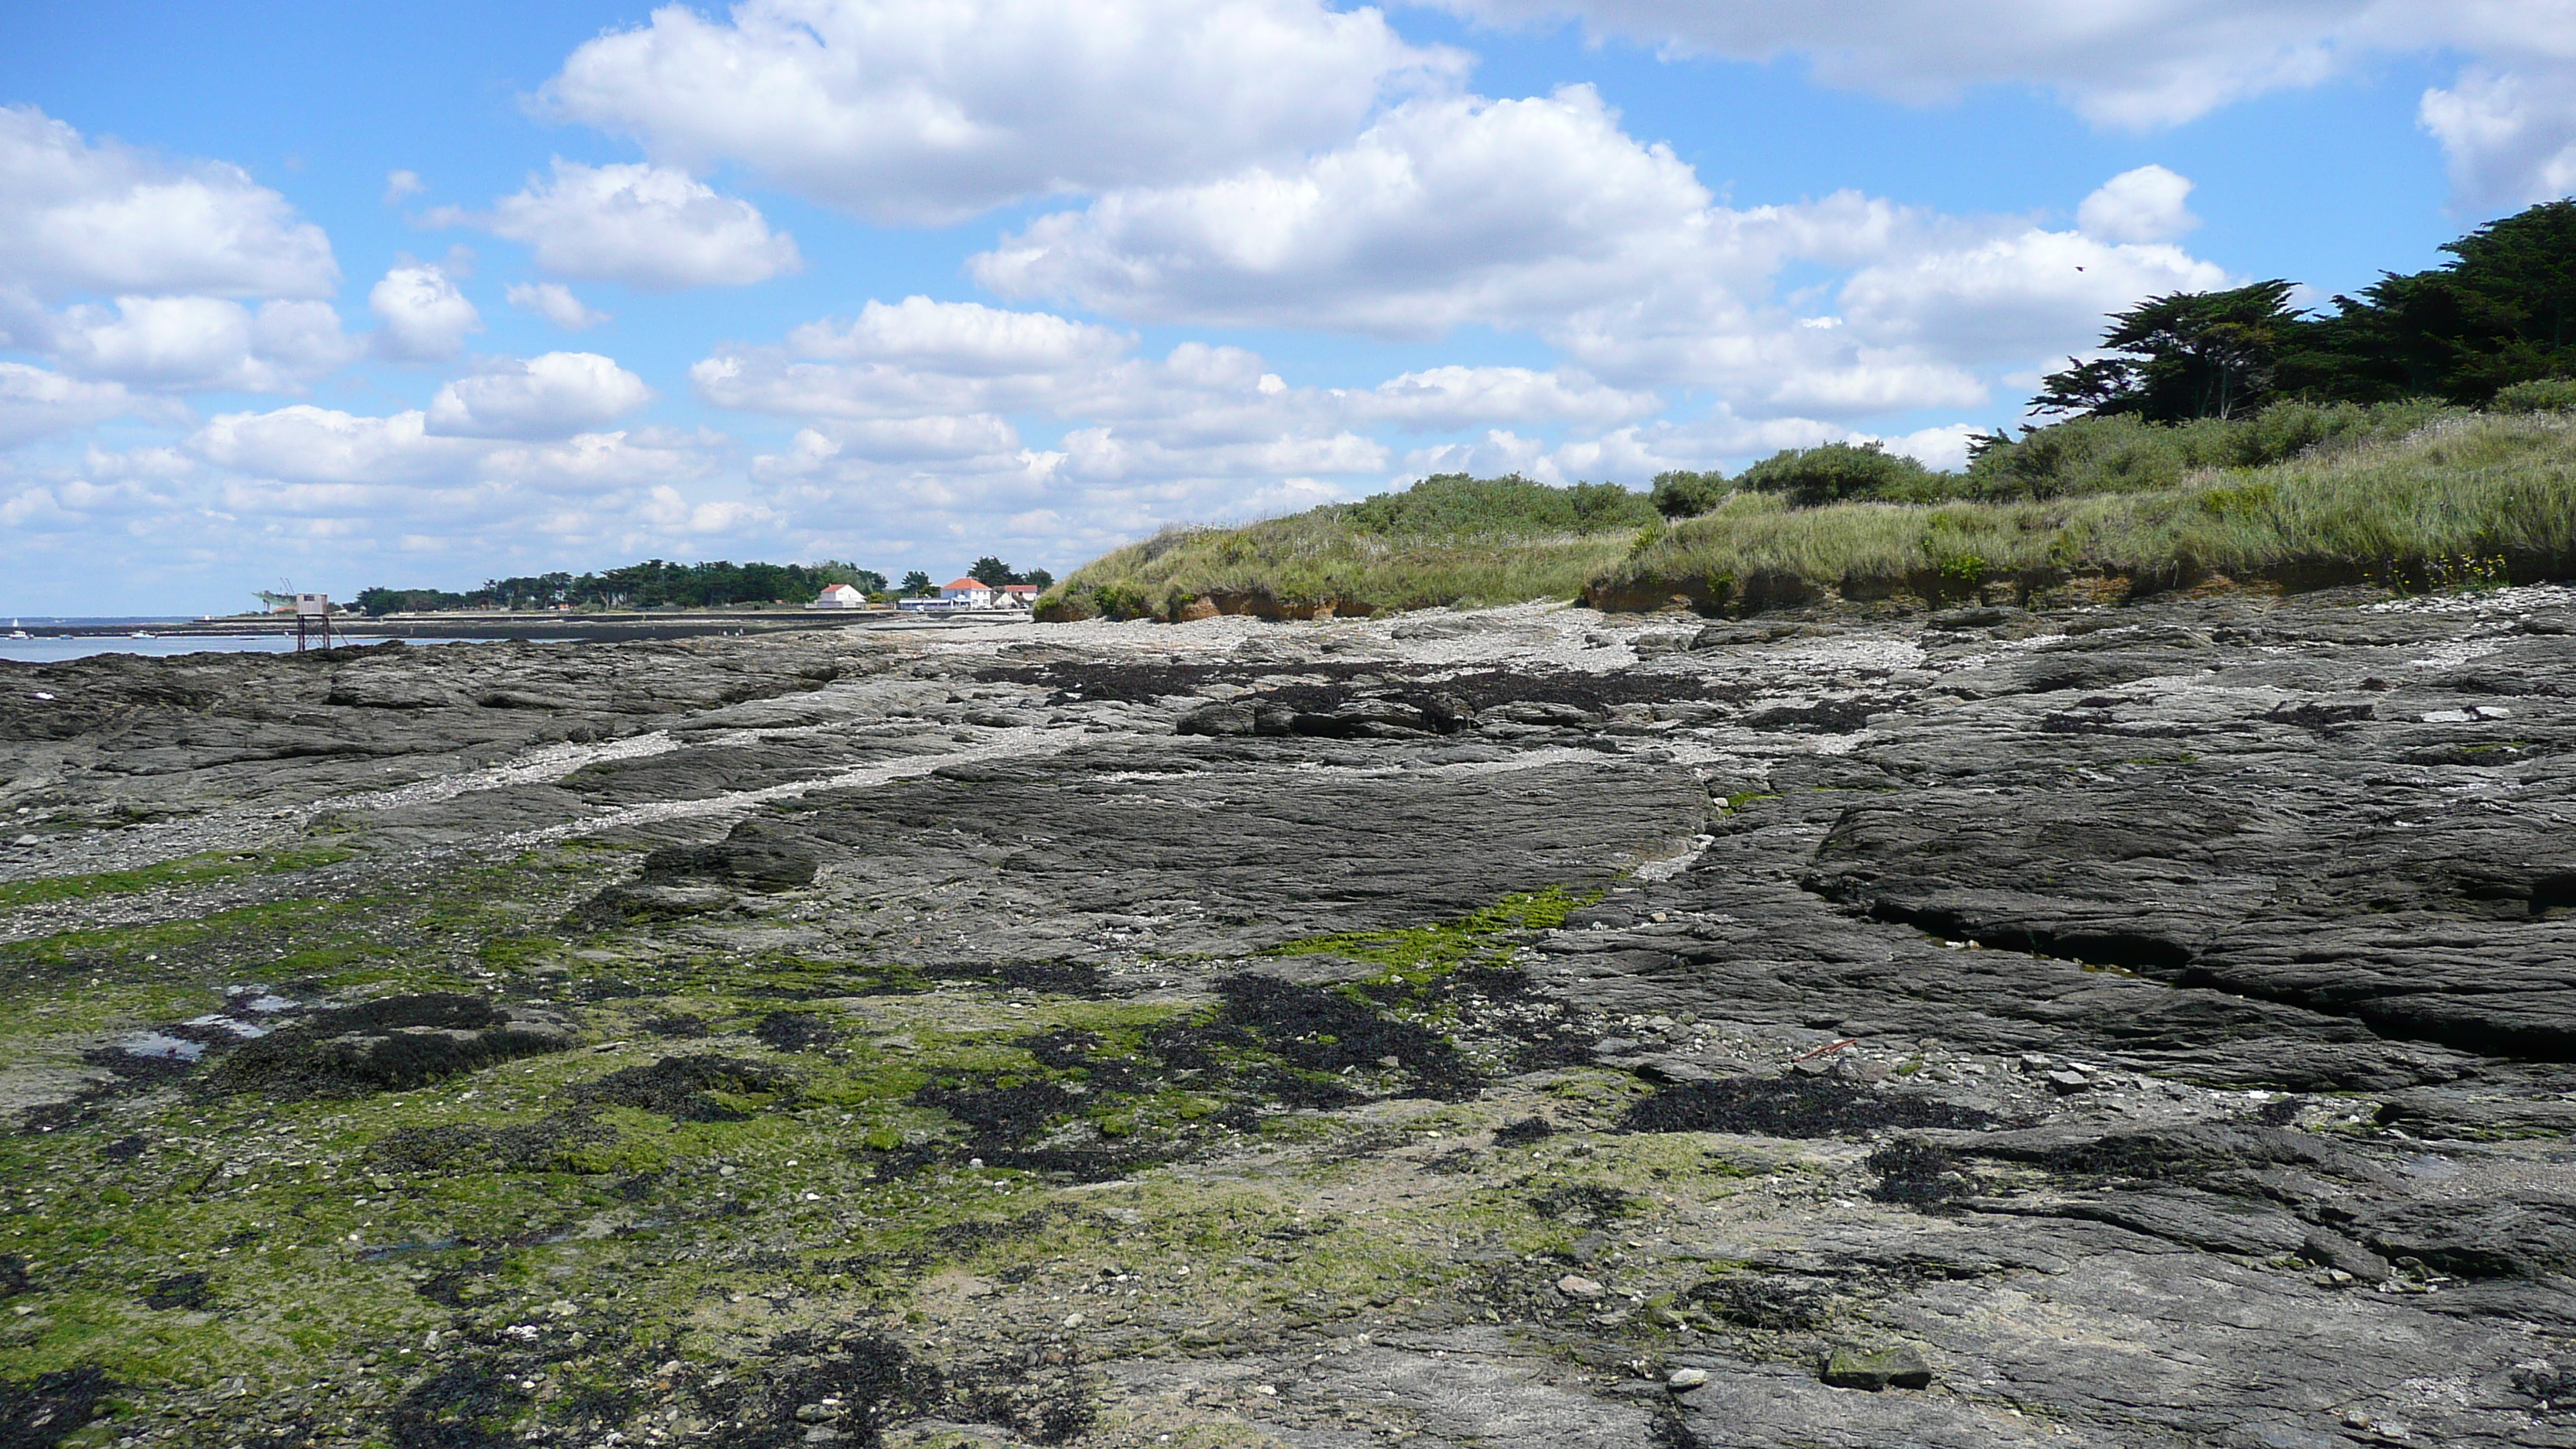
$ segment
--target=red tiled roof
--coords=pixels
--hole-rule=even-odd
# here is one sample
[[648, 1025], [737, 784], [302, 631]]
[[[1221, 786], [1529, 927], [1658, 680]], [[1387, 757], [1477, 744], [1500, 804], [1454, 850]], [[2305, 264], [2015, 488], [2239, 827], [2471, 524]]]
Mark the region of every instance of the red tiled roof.
[[950, 582], [942, 586], [943, 590], [979, 590], [988, 587], [979, 580], [969, 577], [965, 577]]

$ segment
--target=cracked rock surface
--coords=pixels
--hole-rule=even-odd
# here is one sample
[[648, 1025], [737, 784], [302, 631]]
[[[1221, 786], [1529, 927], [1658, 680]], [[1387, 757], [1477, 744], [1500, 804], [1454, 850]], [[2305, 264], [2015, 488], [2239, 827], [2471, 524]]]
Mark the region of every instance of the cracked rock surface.
[[868, 629], [653, 644], [445, 646], [0, 666], [0, 1190], [0, 1443], [15, 1445], [2017, 1445], [2576, 1445], [2576, 589], [2418, 597], [2201, 595], [2069, 611], [1831, 612], [1701, 624], [1543, 607], [1360, 621]]

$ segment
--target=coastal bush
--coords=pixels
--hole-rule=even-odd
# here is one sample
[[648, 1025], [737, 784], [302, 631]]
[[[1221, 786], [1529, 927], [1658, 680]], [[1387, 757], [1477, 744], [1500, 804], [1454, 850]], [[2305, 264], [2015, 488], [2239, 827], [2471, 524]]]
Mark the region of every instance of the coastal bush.
[[1658, 513], [1668, 520], [1702, 515], [1716, 508], [1731, 490], [1723, 471], [1696, 472], [1685, 470], [1669, 470], [1655, 476], [1652, 482], [1651, 501]]
[[2491, 406], [2493, 411], [2505, 413], [2556, 412], [2576, 411], [2576, 378], [2558, 377], [2518, 383], [2499, 390]]
[[2404, 436], [2459, 410], [2430, 399], [2375, 404], [2286, 402], [2249, 416], [2157, 424], [2127, 413], [2078, 418], [2026, 432], [2019, 440], [1996, 439], [1977, 449], [1957, 495], [1993, 501], [2024, 499], [2033, 501], [2116, 492], [2141, 492], [2173, 488], [2194, 470], [2257, 467], [2284, 462], [2320, 447], [2349, 446]]
[[[1788, 451], [1746, 470], [1729, 492], [1717, 474], [1664, 475], [1656, 498], [1599, 484], [1561, 490], [1519, 479], [1434, 478], [1413, 490], [1230, 529], [1172, 530], [1086, 565], [1048, 599], [1056, 617], [1169, 618], [1196, 601], [1284, 616], [1497, 605], [1581, 595], [1750, 608], [1831, 592], [1956, 597], [2004, 583], [2031, 586], [2079, 574], [2127, 577], [2156, 587], [2213, 574], [2444, 588], [2464, 577], [2457, 560], [2478, 559], [2480, 582], [2576, 574], [2576, 429], [2566, 411], [2474, 412], [2421, 398], [2382, 404], [2284, 402], [2253, 416], [2156, 425], [2125, 416], [2082, 418], [1985, 444], [1963, 473], [1939, 473], [1865, 444]], [[2535, 384], [2516, 399], [2554, 396]]]
[[[2434, 587], [2458, 574], [2457, 559], [2489, 560], [2482, 577], [2564, 577], [2576, 571], [2576, 430], [2562, 414], [2457, 416], [2397, 439], [2310, 450], [2260, 468], [2198, 467], [2162, 487], [1923, 505], [1862, 502], [1794, 509], [1777, 495], [1740, 493], [1715, 511], [1681, 523], [1607, 572], [1599, 586], [1603, 595], [1702, 592], [1701, 581], [1791, 577], [1815, 588], [1859, 593], [2096, 573], [2164, 585], [2214, 573], [2320, 582], [2374, 580]], [[1741, 605], [1740, 586], [1719, 602]]]
[[1737, 489], [1784, 496], [1793, 506], [1808, 507], [1863, 498], [1891, 498], [1924, 488], [1932, 474], [1915, 458], [1885, 452], [1881, 443], [1871, 441], [1857, 444], [1836, 442], [1808, 449], [1785, 449], [1746, 469], [1736, 480]]
[[1564, 488], [1533, 482], [1515, 475], [1481, 480], [1462, 473], [1429, 476], [1406, 490], [1375, 495], [1353, 504], [1336, 506], [1340, 519], [1356, 530], [1376, 535], [1413, 537], [1494, 534], [1544, 534], [1632, 529], [1657, 519], [1654, 502], [1615, 484], [1578, 483]]

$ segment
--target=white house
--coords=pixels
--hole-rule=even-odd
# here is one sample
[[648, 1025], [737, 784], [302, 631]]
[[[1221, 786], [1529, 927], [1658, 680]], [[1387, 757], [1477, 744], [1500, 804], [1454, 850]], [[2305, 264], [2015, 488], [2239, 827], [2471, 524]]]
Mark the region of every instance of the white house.
[[865, 595], [851, 584], [833, 584], [823, 589], [816, 600], [808, 607], [824, 609], [852, 609], [864, 607], [867, 601]]
[[985, 608], [997, 606], [1004, 596], [1003, 591], [971, 577], [962, 577], [941, 586], [940, 595], [942, 601], [952, 608]]

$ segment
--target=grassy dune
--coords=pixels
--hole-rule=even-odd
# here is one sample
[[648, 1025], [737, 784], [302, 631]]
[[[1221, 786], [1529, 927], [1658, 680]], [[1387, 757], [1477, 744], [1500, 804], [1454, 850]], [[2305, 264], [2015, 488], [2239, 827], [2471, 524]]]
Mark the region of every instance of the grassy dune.
[[1609, 486], [1560, 491], [1514, 480], [1473, 480], [1453, 476], [1427, 480], [1412, 491], [1227, 529], [1174, 529], [1114, 552], [1076, 571], [1041, 603], [1054, 617], [1179, 617], [1193, 608], [1302, 618], [1330, 612], [1369, 613], [1447, 605], [1492, 606], [1548, 597], [1571, 598], [1626, 557], [1645, 530], [1660, 527], [1644, 498]]
[[2174, 484], [2025, 502], [1849, 503], [1795, 508], [1777, 494], [1736, 492], [1712, 512], [1676, 524], [1548, 534], [1369, 531], [1350, 520], [1351, 504], [1235, 529], [1174, 532], [1109, 555], [1075, 572], [1048, 602], [1059, 616], [1175, 617], [1221, 610], [1289, 615], [1492, 604], [1581, 595], [1607, 607], [1656, 608], [1679, 598], [1703, 608], [1749, 609], [1823, 596], [1957, 598], [2005, 584], [2027, 592], [2093, 576], [2157, 589], [2218, 575], [2304, 587], [2368, 581], [2398, 586], [2576, 577], [2576, 419], [2564, 414], [2454, 416], [2396, 439], [2323, 447], [2270, 466], [2189, 471]]

